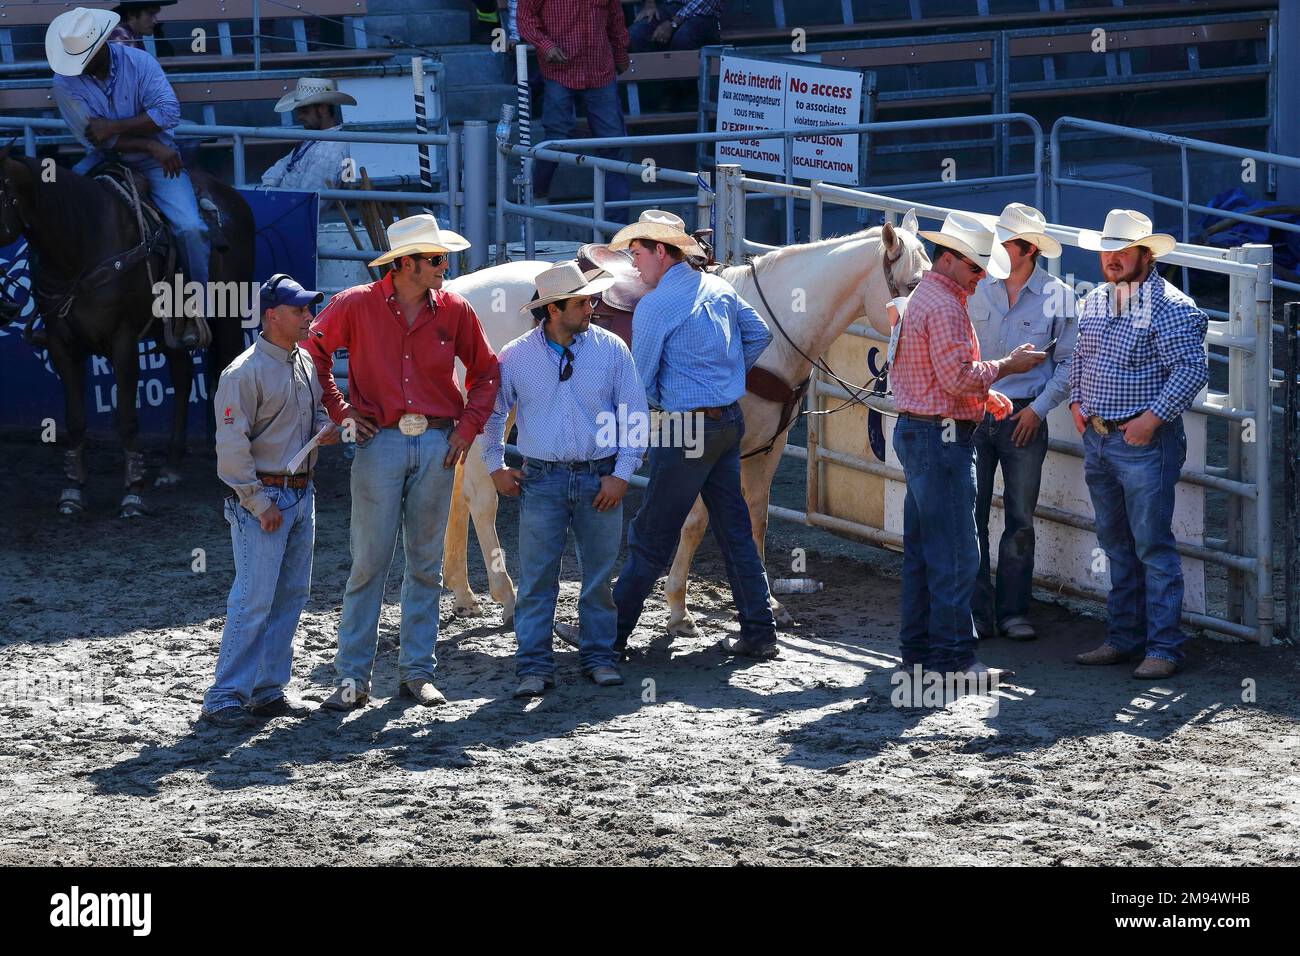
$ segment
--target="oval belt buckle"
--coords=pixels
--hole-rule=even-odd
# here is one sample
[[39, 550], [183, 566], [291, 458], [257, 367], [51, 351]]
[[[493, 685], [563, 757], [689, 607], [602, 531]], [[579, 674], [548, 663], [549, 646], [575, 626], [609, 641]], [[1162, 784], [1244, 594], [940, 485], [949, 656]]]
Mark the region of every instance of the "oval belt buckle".
[[402, 415], [399, 420], [398, 427], [402, 434], [409, 436], [416, 436], [420, 435], [426, 431], [428, 426], [428, 421], [426, 416], [421, 414], [407, 413]]

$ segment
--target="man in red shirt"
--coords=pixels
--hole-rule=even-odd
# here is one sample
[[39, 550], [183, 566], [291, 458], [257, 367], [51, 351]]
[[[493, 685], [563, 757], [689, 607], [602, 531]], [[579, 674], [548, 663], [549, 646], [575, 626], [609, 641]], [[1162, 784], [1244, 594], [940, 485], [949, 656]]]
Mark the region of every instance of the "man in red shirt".
[[[629, 68], [628, 33], [620, 0], [518, 0], [517, 17], [520, 36], [536, 49], [544, 84], [542, 124], [544, 139], [563, 139], [571, 136], [576, 120], [575, 102], [582, 102], [592, 137], [621, 137], [626, 135], [616, 77]], [[538, 160], [534, 165], [534, 199], [539, 203], [546, 203], [557, 164]], [[627, 178], [623, 174], [605, 173], [606, 200], [627, 200], [630, 194]], [[627, 207], [619, 207], [608, 211], [607, 220], [626, 223]], [[620, 158], [622, 150], [604, 150], [597, 154], [606, 158]]]
[[918, 232], [936, 245], [933, 265], [910, 296], [900, 323], [896, 350], [889, 377], [899, 417], [891, 439], [906, 478], [900, 636], [903, 670], [910, 671], [919, 666], [929, 673], [983, 675], [992, 682], [1012, 674], [990, 669], [976, 659], [971, 603], [980, 561], [975, 515], [976, 484], [972, 436], [987, 409], [1000, 421], [1012, 411], [1012, 401], [989, 387], [997, 380], [1039, 365], [1047, 356], [1025, 343], [1001, 360], [981, 361], [977, 339], [967, 312], [966, 300], [986, 272], [998, 279], [1009, 276], [1009, 259], [990, 225], [971, 216], [952, 212], [939, 232]]
[[[365, 706], [369, 696], [382, 598], [400, 524], [406, 564], [402, 590], [399, 669], [400, 693], [426, 707], [446, 701], [433, 684], [444, 537], [456, 468], [492, 411], [499, 379], [498, 363], [471, 305], [461, 296], [441, 289], [449, 253], [470, 247], [460, 235], [439, 228], [433, 215], [417, 215], [394, 223], [387, 228], [390, 250], [369, 265], [392, 265], [382, 280], [341, 291], [319, 315], [307, 344], [321, 382], [326, 412], [358, 443], [351, 474], [351, 570], [345, 592], [336, 659], [336, 690], [321, 706], [335, 711]], [[349, 350], [349, 400], [344, 399], [333, 377], [333, 352], [341, 347]], [[455, 359], [460, 359], [466, 370], [467, 397], [463, 399], [455, 378]]]

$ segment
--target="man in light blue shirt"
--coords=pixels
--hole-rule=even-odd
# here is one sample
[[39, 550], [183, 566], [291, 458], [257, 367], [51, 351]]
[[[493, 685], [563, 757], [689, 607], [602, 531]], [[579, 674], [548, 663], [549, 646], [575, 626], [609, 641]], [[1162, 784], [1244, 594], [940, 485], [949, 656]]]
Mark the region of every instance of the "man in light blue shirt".
[[[579, 661], [584, 672], [601, 687], [622, 684], [615, 648], [616, 612], [609, 585], [621, 538], [623, 495], [642, 458], [648, 438], [648, 408], [628, 347], [616, 335], [590, 323], [593, 296], [612, 285], [613, 278], [598, 279], [599, 269], [584, 275], [571, 259], [537, 275], [538, 298], [525, 307], [539, 323], [535, 329], [507, 344], [498, 355], [501, 379], [494, 408], [484, 428], [482, 456], [500, 495], [522, 495], [519, 530], [520, 578], [515, 615], [518, 685], [515, 697], [536, 697], [555, 684], [551, 639], [562, 560], [569, 528], [573, 530], [583, 577], [579, 606]], [[518, 445], [525, 462], [522, 470], [506, 467], [503, 452], [510, 409], [517, 411]]]
[[738, 400], [744, 395], [746, 374], [773, 338], [761, 317], [720, 277], [695, 270], [687, 256], [705, 257], [700, 246], [685, 233], [681, 218], [654, 209], [618, 233], [610, 243], [612, 249], [630, 248], [640, 276], [653, 289], [637, 303], [633, 318], [633, 355], [650, 403], [701, 425], [703, 441], [684, 448], [688, 427], [679, 430], [680, 442], [661, 432], [649, 451], [650, 477], [641, 506], [628, 530], [628, 556], [613, 593], [618, 609], [618, 650], [623, 653], [649, 594], [673, 557], [684, 523], [698, 496], [702, 497], [725, 563], [741, 623], [740, 638], [724, 642], [728, 652], [771, 659], [778, 651], [767, 577], [752, 536], [752, 527], [740, 483], [740, 443], [745, 427]]
[[[1032, 369], [1002, 378], [998, 389], [1013, 401], [1013, 415], [1000, 422], [987, 413], [972, 437], [976, 453], [976, 518], [980, 547], [980, 568], [971, 607], [979, 637], [1001, 634], [1015, 640], [1033, 640], [1037, 635], [1027, 616], [1031, 595], [1035, 546], [1034, 517], [1048, 443], [1047, 414], [1068, 397], [1070, 364], [1078, 332], [1074, 296], [1068, 285], [1047, 273], [1038, 262], [1039, 257], [1058, 258], [1062, 250], [1058, 242], [1045, 234], [1046, 222], [1039, 210], [1014, 202], [1004, 209], [995, 230], [1011, 261], [1011, 274], [1005, 279], [983, 278], [967, 305], [982, 357], [993, 359], [1004, 357], [1023, 341], [1048, 352], [1048, 358]], [[992, 582], [988, 524], [996, 470], [1002, 466], [1004, 529], [1000, 544], [996, 583]]]
[[[79, 8], [56, 17], [46, 32], [46, 56], [54, 72], [53, 91], [61, 115], [73, 136], [88, 150], [73, 171], [84, 175], [109, 153], [118, 153], [124, 163], [148, 179], [152, 200], [169, 223], [185, 263], [188, 278], [207, 289], [210, 249], [206, 226], [198, 209], [191, 180], [184, 168], [171, 131], [181, 120], [179, 102], [157, 61], [146, 52], [125, 44], [107, 42], [109, 33], [119, 20], [118, 15], [106, 10]], [[187, 348], [199, 344], [199, 331], [192, 317], [181, 317], [180, 341]]]

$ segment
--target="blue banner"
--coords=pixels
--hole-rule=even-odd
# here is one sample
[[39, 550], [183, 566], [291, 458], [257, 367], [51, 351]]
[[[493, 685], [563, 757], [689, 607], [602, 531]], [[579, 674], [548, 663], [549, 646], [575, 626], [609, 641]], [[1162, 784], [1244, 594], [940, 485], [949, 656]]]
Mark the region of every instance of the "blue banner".
[[[22, 328], [37, 311], [31, 293], [32, 279], [27, 242], [20, 240], [9, 247], [0, 247], [0, 298], [19, 306], [18, 318], [7, 326], [0, 325], [0, 426], [39, 429], [44, 419], [53, 418], [62, 429], [65, 421], [62, 386], [43, 349], [35, 350], [22, 339]], [[254, 213], [256, 235], [254, 280], [259, 283], [275, 273], [285, 272], [310, 289], [315, 286], [318, 202], [314, 193], [240, 190]], [[151, 337], [139, 343], [139, 381], [135, 398], [141, 435], [169, 435], [173, 392], [165, 357]], [[114, 375], [107, 358], [93, 357], [87, 360], [86, 401], [87, 430], [93, 434], [116, 436], [113, 414], [118, 398]], [[190, 436], [208, 434], [209, 384], [205, 376], [197, 373], [188, 395]], [[204, 371], [205, 356], [197, 355], [193, 359], [196, 372]], [[257, 330], [245, 330], [245, 341], [250, 343]]]

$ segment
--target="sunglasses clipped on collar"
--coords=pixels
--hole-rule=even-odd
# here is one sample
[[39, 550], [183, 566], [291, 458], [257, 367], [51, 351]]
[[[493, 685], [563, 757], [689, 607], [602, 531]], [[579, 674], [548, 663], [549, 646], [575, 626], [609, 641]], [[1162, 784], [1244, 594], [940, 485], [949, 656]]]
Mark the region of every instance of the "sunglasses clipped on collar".
[[573, 364], [574, 356], [572, 352], [568, 347], [564, 347], [562, 353], [559, 376], [559, 381], [564, 382], [571, 378], [574, 370]]

